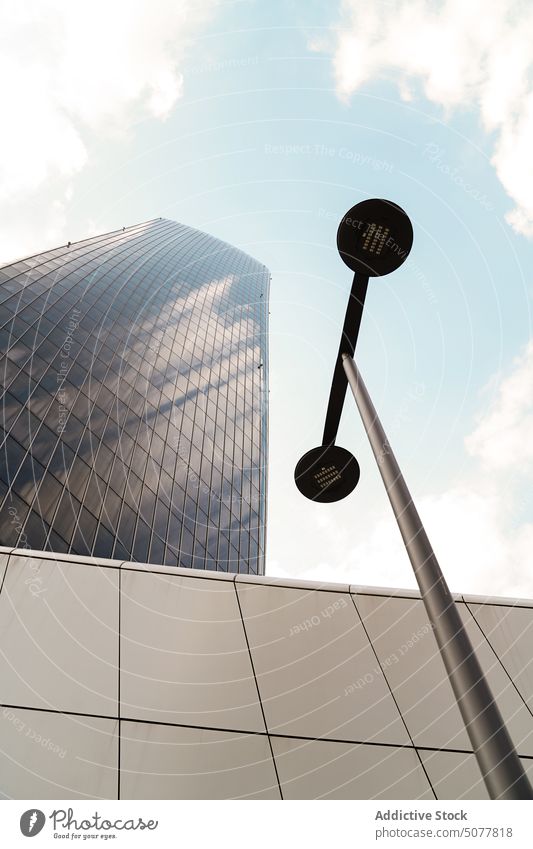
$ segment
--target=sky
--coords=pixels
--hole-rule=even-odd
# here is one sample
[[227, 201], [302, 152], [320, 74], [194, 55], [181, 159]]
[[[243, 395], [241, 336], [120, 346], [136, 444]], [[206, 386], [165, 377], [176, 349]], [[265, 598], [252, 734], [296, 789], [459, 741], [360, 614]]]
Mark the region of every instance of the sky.
[[305, 500], [294, 487], [293, 469], [301, 454], [320, 443], [328, 393], [352, 276], [336, 252], [336, 227], [347, 209], [365, 198], [384, 197], [402, 205], [412, 220], [415, 236], [409, 260], [389, 277], [371, 280], [356, 357], [452, 591], [533, 598], [533, 335], [532, 331], [533, 205], [533, 7], [515, 0], [425, 2], [421, 0], [274, 2], [206, 0], [94, 0], [90, 5], [57, 0], [0, 3], [0, 115], [0, 261], [5, 262], [58, 245], [160, 216], [200, 228], [245, 250], [271, 269], [270, 402], [270, 453], [267, 574], [287, 577], [405, 588], [417, 586], [352, 398], [348, 397], [337, 438], [361, 463], [361, 481], [351, 496], [337, 504], [321, 505]]

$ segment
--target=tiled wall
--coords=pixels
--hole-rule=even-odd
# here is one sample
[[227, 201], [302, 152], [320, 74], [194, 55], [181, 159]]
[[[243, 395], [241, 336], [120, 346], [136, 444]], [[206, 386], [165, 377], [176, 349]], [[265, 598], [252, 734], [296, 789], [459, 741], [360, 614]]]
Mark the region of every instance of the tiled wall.
[[[407, 799], [486, 798], [484, 787], [421, 601], [414, 593], [328, 584], [324, 585], [42, 553], [4, 550], [0, 555], [0, 793], [7, 798], [396, 798]], [[523, 762], [533, 778], [533, 603], [456, 597], [467, 627]]]

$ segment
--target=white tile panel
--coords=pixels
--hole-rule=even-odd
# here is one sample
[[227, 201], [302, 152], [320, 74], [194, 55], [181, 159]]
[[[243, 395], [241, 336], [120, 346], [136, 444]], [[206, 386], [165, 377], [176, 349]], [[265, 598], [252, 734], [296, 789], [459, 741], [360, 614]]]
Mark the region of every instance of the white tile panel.
[[[237, 582], [237, 586], [268, 728], [270, 732], [356, 741], [375, 741], [402, 744], [410, 741], [349, 595], [291, 588], [260, 586]], [[370, 677], [370, 683], [359, 686], [358, 682], [366, 675]]]
[[280, 794], [267, 735], [236, 733], [123, 721], [121, 743], [121, 799], [280, 799]]
[[[385, 587], [379, 587], [351, 584], [350, 587], [350, 592], [356, 595], [369, 595], [391, 597], [398, 597], [410, 599], [420, 599], [420, 593], [418, 589], [408, 589]], [[463, 594], [451, 593], [452, 597], [457, 601], [463, 601]]]
[[72, 716], [35, 710], [0, 708], [0, 799], [74, 799], [95, 798], [110, 799], [117, 798], [118, 786], [118, 721], [84, 716]]
[[533, 608], [471, 604], [470, 609], [484, 632], [529, 708], [533, 714]]
[[346, 583], [320, 582], [296, 578], [292, 579], [282, 578], [278, 578], [274, 576], [264, 575], [259, 576], [250, 574], [239, 573], [234, 576], [236, 583], [247, 583], [265, 586], [273, 586], [310, 590], [320, 590], [332, 592], [339, 592], [346, 593], [350, 592], [350, 585]]
[[511, 606], [516, 607], [527, 607], [533, 610], [533, 599], [524, 598], [506, 597], [491, 596], [483, 595], [463, 594], [463, 600], [467, 603], [499, 606], [502, 605], [507, 607]]
[[4, 576], [8, 563], [9, 559], [9, 555], [5, 552], [0, 552], [0, 588], [1, 588]]
[[438, 648], [421, 600], [358, 595], [354, 599], [373, 644], [407, 726], [416, 745], [469, 749], [470, 745], [461, 715], [455, 701]]
[[59, 563], [76, 563], [85, 564], [91, 566], [106, 566], [119, 568], [123, 561], [114, 559], [98, 557], [92, 557], [85, 555], [78, 555], [28, 549], [20, 548], [18, 549], [12, 549], [11, 552], [14, 556], [21, 557], [30, 557], [39, 560], [50, 560]]
[[292, 738], [272, 737], [272, 744], [284, 799], [435, 799], [414, 749], [374, 745], [362, 745], [320, 740], [309, 741]]
[[465, 753], [446, 751], [435, 751], [421, 750], [420, 755], [437, 797], [444, 800], [477, 799], [489, 799], [475, 756], [471, 753]]
[[5, 704], [117, 716], [118, 706], [118, 570], [98, 566], [42, 560], [21, 556], [11, 556], [0, 598], [0, 701]]
[[[385, 672], [406, 723], [416, 745], [457, 749], [472, 749], [433, 634], [430, 628], [423, 604], [420, 600], [406, 600], [398, 598], [380, 598], [357, 594], [356, 603]], [[533, 717], [526, 708], [465, 604], [459, 602], [458, 607], [475, 651], [515, 744], [522, 755], [533, 755]]]
[[176, 575], [186, 578], [210, 580], [222, 580], [232, 582], [235, 580], [235, 574], [221, 571], [198, 569], [192, 569], [189, 567], [177, 567], [135, 562], [127, 562], [121, 565], [123, 570], [148, 572], [148, 573]]
[[249, 731], [265, 730], [250, 658], [233, 582], [208, 580], [189, 577], [154, 574], [125, 570], [122, 575], [121, 642], [121, 715], [126, 718]]
[[[490, 798], [485, 786], [474, 754], [445, 751], [433, 751], [421, 750], [420, 755], [438, 799], [447, 800], [477, 799], [486, 800]], [[522, 758], [522, 763], [531, 781], [533, 782], [533, 760]]]
[[[509, 675], [486, 639], [466, 606], [461, 605], [460, 609], [475, 651], [513, 742], [519, 754], [533, 757], [533, 716], [520, 696]], [[532, 656], [533, 638], [533, 630], [529, 631], [530, 640], [529, 653], [522, 642], [522, 657]], [[494, 610], [503, 609], [494, 607]], [[531, 614], [528, 621], [531, 622]]]

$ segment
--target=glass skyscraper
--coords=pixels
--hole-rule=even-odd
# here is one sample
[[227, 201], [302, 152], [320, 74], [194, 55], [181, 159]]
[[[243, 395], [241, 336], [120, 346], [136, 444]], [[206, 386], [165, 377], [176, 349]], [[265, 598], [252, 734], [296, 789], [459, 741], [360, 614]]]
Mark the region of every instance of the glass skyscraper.
[[45, 252], [0, 268], [0, 378], [2, 385], [0, 449], [0, 545], [170, 565], [264, 574], [268, 392], [268, 354], [267, 343], [269, 276], [267, 268], [243, 252], [211, 236], [169, 220], [158, 219]]

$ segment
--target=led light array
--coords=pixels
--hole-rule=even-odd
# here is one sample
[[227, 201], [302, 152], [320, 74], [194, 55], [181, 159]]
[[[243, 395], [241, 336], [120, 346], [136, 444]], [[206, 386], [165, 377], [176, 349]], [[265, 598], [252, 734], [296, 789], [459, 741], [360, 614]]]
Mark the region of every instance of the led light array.
[[384, 245], [390, 232], [389, 228], [383, 225], [374, 223], [370, 223], [365, 234], [362, 245], [362, 249], [378, 256], [381, 254]]
[[323, 489], [332, 483], [337, 480], [341, 480], [341, 476], [337, 469], [334, 465], [327, 467], [322, 467], [321, 471], [314, 475], [315, 480], [319, 486]]

